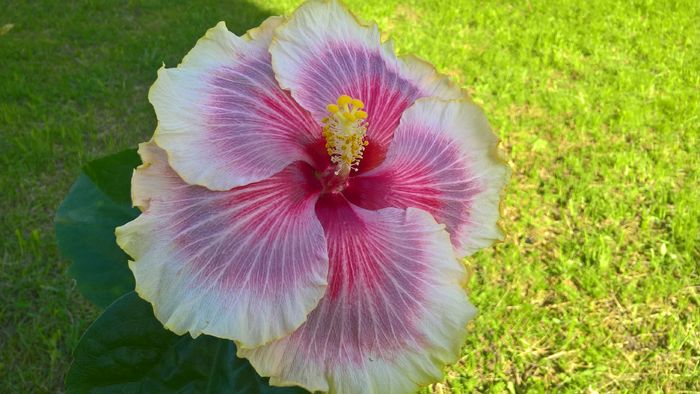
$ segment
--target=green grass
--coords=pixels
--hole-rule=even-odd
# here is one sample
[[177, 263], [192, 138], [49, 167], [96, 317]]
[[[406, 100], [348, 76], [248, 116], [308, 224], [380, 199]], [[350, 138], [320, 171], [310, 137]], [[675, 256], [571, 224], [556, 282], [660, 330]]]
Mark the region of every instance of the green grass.
[[[446, 380], [425, 390], [437, 392], [684, 392], [700, 391], [700, 5], [697, 1], [457, 1], [446, 7], [438, 0], [386, 2], [348, 2], [363, 18], [376, 20], [384, 32], [394, 37], [399, 51], [420, 54], [464, 86], [484, 108], [504, 142], [514, 173], [504, 206], [508, 240], [469, 259], [471, 296], [480, 310], [459, 363], [448, 368]], [[0, 6], [0, 25], [15, 24], [0, 39], [0, 243], [0, 392], [58, 392], [71, 359], [71, 349], [98, 311], [83, 299], [65, 273], [68, 264], [57, 255], [51, 217], [84, 162], [148, 140], [156, 121], [145, 96], [160, 64], [175, 65], [208, 27], [223, 19], [236, 34], [256, 25], [268, 15], [292, 11], [298, 1], [203, 1], [165, 5], [154, 1], [3, 2]]]

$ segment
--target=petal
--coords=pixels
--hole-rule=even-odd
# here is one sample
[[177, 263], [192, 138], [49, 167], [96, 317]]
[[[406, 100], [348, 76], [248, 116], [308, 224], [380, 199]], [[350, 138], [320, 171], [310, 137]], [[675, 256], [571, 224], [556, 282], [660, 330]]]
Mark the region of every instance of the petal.
[[255, 346], [288, 334], [301, 325], [323, 295], [327, 283], [328, 261], [323, 230], [314, 212], [319, 186], [306, 163], [296, 162], [269, 179], [225, 192], [215, 192], [199, 186], [186, 185], [167, 165], [165, 152], [152, 143], [139, 146], [144, 165], [136, 170], [133, 181], [135, 201], [147, 208], [138, 218], [116, 230], [118, 244], [135, 260], [130, 265], [136, 280], [136, 291], [153, 305], [156, 317], [169, 329], [178, 334], [189, 332], [194, 338], [202, 333], [238, 341], [244, 346]]
[[270, 378], [273, 385], [300, 385], [311, 391], [319, 390], [341, 393], [379, 393], [410, 392], [420, 385], [440, 379], [444, 365], [457, 360], [466, 329], [465, 324], [476, 313], [459, 283], [465, 278], [465, 268], [455, 259], [447, 232], [427, 213], [417, 209], [402, 210], [393, 208], [377, 211], [370, 211], [353, 206], [339, 196], [320, 199], [317, 212], [326, 232], [330, 261], [329, 284], [326, 295], [304, 324], [290, 336], [257, 348], [239, 350], [239, 354], [249, 359], [258, 372]]
[[166, 153], [152, 141], [139, 144], [138, 153], [143, 163], [134, 171], [131, 182], [131, 195], [133, 206], [138, 207], [142, 212], [148, 209], [152, 197], [166, 193], [169, 188], [176, 186], [181, 181], [177, 175], [173, 173], [168, 165]]
[[369, 168], [381, 161], [394, 130], [398, 124], [402, 112], [418, 98], [435, 95], [444, 98], [459, 98], [463, 93], [445, 77], [440, 75], [428, 64], [415, 57], [397, 58], [390, 43], [382, 45], [376, 24], [364, 24], [336, 0], [326, 1], [309, 1], [300, 6], [289, 19], [276, 30], [270, 49], [273, 68], [281, 87], [291, 90], [293, 97], [319, 120], [326, 116], [326, 104], [335, 103], [339, 96], [345, 94], [364, 101], [368, 126], [367, 137], [370, 143], [360, 168]]
[[170, 165], [187, 183], [201, 185], [214, 190], [224, 190], [265, 179], [297, 160], [313, 161], [307, 152], [308, 146], [321, 137], [321, 129], [315, 120], [278, 86], [272, 71], [268, 49], [273, 29], [281, 23], [282, 18], [272, 17], [242, 38], [229, 32], [223, 22], [211, 29], [198, 42], [177, 68], [171, 69], [161, 68], [149, 94], [149, 98], [157, 114], [159, 126], [154, 136], [156, 143], [167, 151]]
[[464, 100], [445, 101], [430, 98], [419, 100], [405, 112], [396, 131], [385, 160], [379, 167], [353, 178], [352, 182], [345, 195], [352, 202], [368, 209], [379, 209], [387, 207], [416, 207], [431, 213], [439, 223], [445, 224], [458, 255], [468, 255], [504, 236], [498, 225], [500, 197], [510, 172], [506, 163], [499, 158], [497, 148], [498, 140], [489, 127], [487, 119], [479, 108]]

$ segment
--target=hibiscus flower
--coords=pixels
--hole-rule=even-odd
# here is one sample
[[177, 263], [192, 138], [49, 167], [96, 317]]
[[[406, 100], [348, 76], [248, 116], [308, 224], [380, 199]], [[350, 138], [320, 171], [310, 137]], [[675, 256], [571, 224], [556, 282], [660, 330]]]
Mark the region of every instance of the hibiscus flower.
[[153, 305], [156, 317], [170, 330], [195, 337], [203, 333], [236, 341], [238, 352], [275, 385], [298, 385], [313, 391], [383, 393], [408, 391], [441, 378], [443, 366], [458, 359], [467, 321], [476, 313], [463, 288], [466, 272], [459, 259], [503, 237], [498, 225], [500, 196], [509, 168], [497, 157], [497, 139], [480, 109], [459, 89], [427, 63], [413, 56], [396, 57], [390, 42], [381, 43], [377, 25], [363, 23], [336, 1], [309, 1], [287, 18], [271, 17], [241, 38], [229, 32], [223, 22], [207, 32], [177, 68], [161, 69], [149, 95], [159, 122], [152, 140], [139, 146], [142, 162], [132, 179], [132, 200], [143, 214], [116, 231], [119, 244], [130, 256], [138, 294]]

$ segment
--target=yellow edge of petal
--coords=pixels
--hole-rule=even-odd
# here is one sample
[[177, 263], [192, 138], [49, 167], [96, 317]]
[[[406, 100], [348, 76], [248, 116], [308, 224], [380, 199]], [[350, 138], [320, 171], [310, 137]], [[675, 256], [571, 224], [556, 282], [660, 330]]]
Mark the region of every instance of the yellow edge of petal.
[[417, 55], [410, 53], [406, 54], [402, 54], [397, 56], [399, 60], [407, 64], [407, 61], [413, 61], [421, 64], [431, 69], [434, 75], [433, 80], [438, 81], [445, 81], [447, 84], [450, 90], [455, 90], [461, 92], [463, 98], [467, 100], [467, 102], [471, 104], [475, 104], [468, 91], [454, 83], [451, 78], [447, 75], [438, 71], [434, 64], [423, 58]]
[[142, 163], [132, 171], [132, 175], [130, 183], [131, 188], [130, 193], [132, 204], [132, 206], [138, 208], [142, 212], [146, 211], [149, 207], [149, 203], [145, 203], [138, 206], [136, 202], [135, 189], [133, 185], [134, 179], [138, 171], [148, 169], [153, 163], [150, 161], [146, 160], [145, 155], [141, 150], [142, 145], [153, 144], [157, 146], [161, 149], [155, 142], [154, 138], [151, 138], [149, 141], [140, 143], [137, 152]]
[[249, 42], [255, 40], [259, 36], [260, 32], [264, 31], [267, 27], [266, 25], [273, 23], [275, 21], [279, 20], [280, 24], [273, 29], [273, 31], [280, 27], [284, 23], [286, 23], [287, 18], [284, 16], [270, 16], [263, 21], [259, 26], [252, 28], [247, 31], [240, 37]]
[[[262, 371], [257, 367], [253, 364], [252, 360], [248, 359], [242, 352], [244, 350], [250, 350], [255, 348], [247, 348], [241, 347], [238, 341], [234, 341], [236, 348], [236, 356], [239, 358], [243, 358], [249, 361], [249, 362], [253, 367], [258, 375], [269, 378], [269, 383], [271, 386], [282, 387], [287, 387], [298, 386], [312, 393], [324, 390], [321, 388], [308, 386], [300, 382], [289, 380], [283, 379], [282, 377], [271, 374], [266, 373]], [[276, 340], [282, 339], [281, 337]], [[267, 343], [274, 342], [271, 341]]]

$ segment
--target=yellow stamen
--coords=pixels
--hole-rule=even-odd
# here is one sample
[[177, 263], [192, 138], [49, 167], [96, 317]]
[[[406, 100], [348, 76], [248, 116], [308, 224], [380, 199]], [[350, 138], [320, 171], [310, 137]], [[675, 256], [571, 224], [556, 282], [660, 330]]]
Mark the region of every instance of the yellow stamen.
[[322, 120], [324, 125], [322, 134], [326, 140], [326, 147], [332, 163], [337, 165], [336, 174], [347, 173], [352, 169], [357, 170], [357, 166], [363, 155], [364, 150], [368, 143], [365, 139], [367, 126], [365, 120], [369, 114], [361, 110], [365, 105], [360, 99], [354, 99], [347, 95], [341, 95], [337, 100], [337, 105], [332, 103], [327, 105], [328, 116]]
[[337, 102], [338, 106], [342, 107], [347, 105], [351, 103], [352, 102], [352, 98], [350, 96], [346, 95], [341, 95], [337, 100]]

